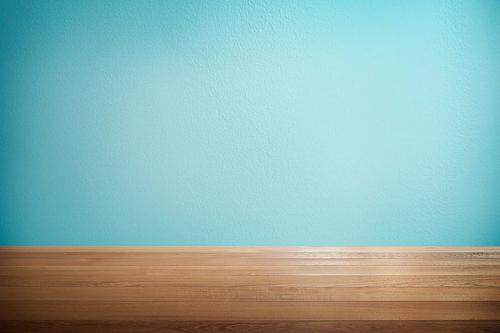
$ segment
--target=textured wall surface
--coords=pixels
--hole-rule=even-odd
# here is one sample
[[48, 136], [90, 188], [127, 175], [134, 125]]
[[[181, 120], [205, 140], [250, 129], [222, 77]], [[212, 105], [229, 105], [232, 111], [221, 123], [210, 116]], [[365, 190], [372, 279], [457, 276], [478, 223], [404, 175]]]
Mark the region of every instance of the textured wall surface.
[[441, 1], [251, 1], [200, 1], [2, 0], [0, 4], [0, 245], [500, 245], [500, 0]]

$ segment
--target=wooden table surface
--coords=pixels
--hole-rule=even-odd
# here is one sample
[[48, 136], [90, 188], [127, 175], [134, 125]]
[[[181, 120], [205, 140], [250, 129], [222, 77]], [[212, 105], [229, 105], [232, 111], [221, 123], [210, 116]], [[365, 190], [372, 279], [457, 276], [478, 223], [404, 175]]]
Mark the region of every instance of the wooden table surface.
[[0, 332], [393, 332], [500, 332], [500, 247], [0, 247]]

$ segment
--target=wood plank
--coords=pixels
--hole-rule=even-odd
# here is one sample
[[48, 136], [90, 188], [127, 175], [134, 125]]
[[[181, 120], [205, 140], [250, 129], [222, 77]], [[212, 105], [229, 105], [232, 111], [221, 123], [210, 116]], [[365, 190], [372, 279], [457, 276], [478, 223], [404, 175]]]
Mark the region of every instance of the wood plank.
[[356, 288], [292, 287], [274, 287], [270, 286], [250, 287], [227, 287], [223, 286], [205, 287], [182, 287], [166, 288], [132, 287], [100, 287], [96, 288], [82, 287], [0, 287], [0, 300], [7, 300], [66, 301], [119, 301], [123, 302], [144, 301], [182, 301], [199, 302], [210, 301], [215, 302], [220, 301], [224, 302], [233, 301], [247, 302], [302, 301], [315, 301], [320, 302], [331, 301], [335, 302], [348, 301], [354, 302], [393, 301], [415, 302], [420, 301], [453, 301], [457, 302], [470, 301], [500, 301], [500, 288], [368, 288], [364, 287]]
[[436, 287], [452, 287], [456, 288], [489, 287], [500, 288], [500, 279], [496, 276], [457, 276], [451, 275], [439, 276], [429, 275], [417, 276], [395, 275], [364, 276], [360, 275], [326, 276], [321, 275], [303, 276], [299, 275], [295, 276], [217, 276], [203, 275], [200, 271], [200, 274], [181, 277], [165, 275], [127, 276], [120, 275], [103, 277], [93, 274], [81, 273], [77, 275], [63, 276], [56, 275], [50, 276], [19, 276], [15, 278], [0, 276], [0, 287], [39, 287], [50, 286], [83, 287], [157, 287], [167, 288], [171, 287], [220, 286], [232, 287], [255, 286], [270, 286], [277, 287], [281, 286], [296, 287], [343, 287], [398, 288], [419, 287], [423, 288]]
[[43, 328], [49, 331], [59, 328], [74, 332], [84, 328], [94, 332], [102, 327], [121, 332], [124, 324], [129, 323], [140, 331], [146, 331], [164, 323], [163, 331], [241, 330], [286, 332], [329, 331], [400, 331], [451, 332], [455, 329], [462, 332], [496, 331], [500, 318], [500, 247], [385, 247], [228, 247], [26, 247], [20, 248], [0, 247], [0, 320], [0, 330], [30, 331], [27, 325], [50, 325]]
[[500, 320], [500, 302], [150, 302], [111, 302], [107, 301], [99, 302], [73, 301], [0, 301], [0, 320], [311, 320], [315, 321], [320, 320]]
[[285, 258], [207, 258], [146, 258], [98, 258], [74, 259], [70, 258], [64, 259], [4, 259], [0, 260], [0, 266], [299, 266], [303, 265], [310, 266], [377, 266], [486, 266], [487, 265], [500, 266], [500, 259], [423, 259], [419, 258], [401, 259], [362, 259], [307, 259]]
[[125, 248], [121, 250], [114, 248], [99, 247], [95, 248], [89, 247], [74, 248], [56, 247], [54, 248], [20, 248], [17, 252], [8, 248], [0, 249], [0, 260], [7, 259], [70, 259], [129, 258], [182, 259], [182, 258], [191, 259], [243, 258], [294, 259], [347, 259], [351, 258], [370, 259], [382, 259], [386, 258], [397, 259], [408, 259], [412, 258], [419, 259], [500, 259], [500, 249], [491, 246], [489, 251], [484, 248], [469, 248], [456, 251], [445, 248], [430, 248], [426, 251], [408, 248], [391, 248], [387, 251], [379, 248], [340, 248], [336, 247], [328, 248], [288, 248], [272, 247], [268, 248], [238, 247], [220, 248], [173, 247], [166, 250], [162, 248]]
[[208, 276], [239, 276], [243, 276], [306, 275], [420, 275], [467, 275], [500, 276], [500, 266], [488, 265], [484, 266], [225, 266], [221, 267], [215, 266], [6, 266], [0, 267], [0, 276], [6, 277], [28, 276], [75, 276], [81, 274], [91, 274], [102, 277], [121, 275], [132, 276], [157, 275], [186, 276], [202, 274]]
[[134, 321], [130, 320], [122, 321], [94, 321], [90, 320], [72, 321], [50, 321], [46, 320], [34, 321], [14, 321], [0, 321], [0, 331], [7, 333], [31, 332], [76, 333], [131, 333], [140, 332], [144, 333], [151, 332], [179, 333], [235, 332], [270, 333], [329, 333], [333, 332], [356, 333], [376, 332], [383, 333], [398, 333], [402, 332], [411, 333], [483, 333], [500, 332], [500, 321], [167, 321], [163, 320], [151, 321], [142, 320]]

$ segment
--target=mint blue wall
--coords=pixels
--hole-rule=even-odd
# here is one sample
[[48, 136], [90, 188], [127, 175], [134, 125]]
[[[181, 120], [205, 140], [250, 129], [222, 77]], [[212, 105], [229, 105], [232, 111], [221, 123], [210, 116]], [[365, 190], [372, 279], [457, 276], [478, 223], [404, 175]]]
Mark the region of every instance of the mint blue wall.
[[500, 0], [441, 1], [235, 1], [124, 1], [2, 0], [0, 4], [0, 245], [468, 245], [500, 245]]

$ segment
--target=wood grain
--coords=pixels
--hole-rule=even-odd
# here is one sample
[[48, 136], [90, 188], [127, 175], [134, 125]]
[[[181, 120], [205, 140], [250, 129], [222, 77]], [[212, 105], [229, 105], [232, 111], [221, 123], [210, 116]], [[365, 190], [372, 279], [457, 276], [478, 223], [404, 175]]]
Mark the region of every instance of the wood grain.
[[73, 276], [86, 273], [104, 276], [115, 276], [119, 273], [129, 276], [161, 275], [180, 276], [198, 275], [201, 270], [204, 276], [261, 276], [288, 275], [292, 276], [299, 275], [323, 275], [327, 276], [350, 275], [365, 275], [369, 276], [386, 275], [406, 275], [410, 276], [429, 275], [473, 275], [500, 276], [500, 266], [489, 265], [484, 266], [226, 266], [220, 267], [214, 266], [96, 266], [3, 266], [0, 270], [0, 276], [24, 276], [28, 274], [32, 276]]
[[500, 321], [247, 321], [243, 322], [237, 321], [170, 321], [156, 320], [152, 321], [142, 320], [134, 321], [130, 320], [118, 321], [94, 321], [90, 320], [72, 321], [63, 320], [57, 321], [42, 320], [18, 321], [10, 320], [8, 321], [0, 321], [0, 331], [6, 333], [28, 332], [81, 333], [131, 333], [135, 332], [194, 333], [220, 332], [277, 333], [360, 333], [373, 332], [396, 333], [448, 333], [452, 332], [469, 333], [485, 333], [500, 332]]
[[409, 302], [430, 301], [456, 302], [467, 301], [500, 301], [500, 288], [362, 288], [285, 287], [262, 286], [258, 287], [226, 287], [222, 286], [206, 287], [195, 286], [191, 287], [160, 288], [150, 287], [101, 287], [97, 288], [81, 287], [58, 287], [0, 287], [0, 300], [11, 300], [70, 301], [123, 301], [127, 302], [138, 301], [188, 301], [193, 302], [214, 301], [240, 301], [244, 302], [267, 301], [300, 301], [304, 302], [315, 301], [325, 302], [334, 301], [338, 302], [349, 301], [353, 302], [394, 301], [405, 301]]
[[233, 320], [382, 320], [500, 320], [500, 302], [336, 302], [241, 302], [237, 301], [231, 302], [155, 302], [151, 301], [139, 302], [101, 301], [97, 302], [89, 301], [0, 301], [0, 320], [12, 319], [17, 320], [121, 320], [125, 319], [136, 320]]
[[128, 266], [216, 266], [220, 267], [233, 266], [354, 266], [428, 266], [431, 261], [434, 266], [480, 266], [491, 265], [496, 267], [500, 266], [500, 259], [426, 259], [422, 258], [396, 259], [389, 258], [383, 259], [364, 258], [332, 259], [320, 259], [282, 258], [248, 258], [244, 257], [240, 258], [228, 256], [223, 258], [151, 258], [147, 257], [141, 258], [93, 258], [41, 259], [4, 259], [0, 260], [0, 266]]
[[0, 287], [44, 287], [53, 286], [76, 287], [151, 287], [162, 288], [203, 286], [208, 287], [218, 286], [235, 287], [263, 286], [282, 287], [322, 287], [326, 288], [333, 287], [353, 288], [357, 287], [402, 288], [415, 287], [419, 288], [440, 287], [468, 288], [473, 287], [489, 287], [496, 288], [500, 287], [500, 279], [495, 276], [483, 275], [460, 276], [447, 275], [441, 276], [424, 275], [418, 276], [397, 275], [385, 276], [380, 275], [374, 276], [345, 275], [341, 276], [319, 276], [315, 275], [307, 276], [303, 275], [291, 276], [280, 275], [270, 276], [206, 276], [202, 275], [194, 276], [132, 276], [128, 275], [102, 276], [84, 273], [73, 276], [44, 276], [0, 277]]
[[500, 332], [500, 247], [0, 247], [0, 331], [9, 332], [273, 332]]

